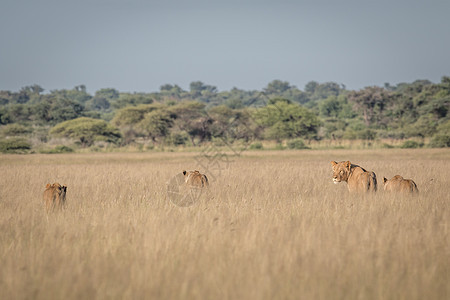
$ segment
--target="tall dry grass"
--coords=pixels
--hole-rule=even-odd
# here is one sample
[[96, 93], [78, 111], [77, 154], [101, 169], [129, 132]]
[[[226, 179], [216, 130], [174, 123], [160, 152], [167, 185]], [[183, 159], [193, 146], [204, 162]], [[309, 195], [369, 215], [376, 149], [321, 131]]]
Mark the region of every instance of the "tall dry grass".
[[[198, 169], [193, 153], [28, 155], [24, 156], [0, 155], [0, 294], [2, 299], [314, 299], [448, 299], [450, 292], [450, 237], [449, 233], [450, 155], [449, 150], [394, 150], [350, 151], [319, 151], [246, 152], [221, 170], [221, 174], [210, 174], [211, 190], [191, 207], [174, 206], [167, 197], [166, 184], [173, 176], [185, 169]], [[377, 173], [379, 185], [383, 176], [390, 177], [399, 174], [415, 180], [421, 193], [416, 197], [399, 197], [379, 192], [373, 196], [356, 197], [348, 195], [346, 184], [332, 185], [330, 160], [349, 160]], [[56, 181], [68, 185], [66, 211], [46, 216], [41, 197], [46, 183]]]

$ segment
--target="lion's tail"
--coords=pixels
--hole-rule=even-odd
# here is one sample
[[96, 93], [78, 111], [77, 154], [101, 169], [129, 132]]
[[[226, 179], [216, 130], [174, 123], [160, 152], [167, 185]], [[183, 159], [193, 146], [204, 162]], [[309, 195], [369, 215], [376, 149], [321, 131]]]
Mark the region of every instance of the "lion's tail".
[[204, 186], [208, 187], [209, 186], [209, 182], [207, 177], [206, 175], [202, 175], [201, 177], [202, 187], [206, 187]]
[[376, 174], [374, 172], [370, 172], [369, 180], [369, 184], [368, 189], [369, 191], [373, 191], [376, 192], [377, 190], [377, 181]]
[[415, 182], [413, 181], [411, 181], [410, 188], [411, 188], [411, 192], [414, 193], [418, 193], [419, 191], [417, 186]]

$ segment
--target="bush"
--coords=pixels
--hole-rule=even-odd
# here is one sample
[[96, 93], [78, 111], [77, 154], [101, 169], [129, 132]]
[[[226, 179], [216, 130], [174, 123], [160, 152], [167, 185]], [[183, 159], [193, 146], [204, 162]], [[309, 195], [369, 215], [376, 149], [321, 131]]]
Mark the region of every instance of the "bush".
[[295, 149], [299, 150], [304, 149], [309, 149], [309, 147], [307, 147], [302, 139], [294, 139], [287, 142], [287, 147], [290, 149]]
[[440, 124], [437, 128], [438, 132], [433, 136], [430, 142], [430, 147], [440, 148], [449, 147], [450, 147], [450, 120], [444, 123]]
[[368, 140], [375, 140], [377, 133], [374, 131], [369, 129], [365, 129], [356, 132], [357, 136], [359, 139]]
[[284, 150], [287, 148], [285, 147], [284, 147], [282, 143], [278, 143], [278, 145], [277, 143], [274, 149], [277, 150]]
[[412, 140], [408, 140], [404, 142], [400, 147], [401, 148], [418, 148], [423, 147], [424, 144], [422, 143], [417, 142]]
[[0, 141], [0, 152], [5, 153], [27, 153], [31, 148], [31, 143], [24, 139], [20, 138], [10, 138], [12, 139], [7, 139]]
[[69, 153], [73, 152], [75, 151], [71, 148], [63, 145], [59, 145], [52, 149], [48, 150], [44, 150], [40, 151], [41, 153], [46, 154], [52, 154]]
[[263, 149], [263, 146], [261, 142], [256, 142], [252, 144], [251, 144], [249, 148], [249, 149], [253, 150], [257, 149], [258, 150]]
[[430, 147], [437, 148], [441, 148], [450, 147], [450, 134], [442, 133], [440, 134], [438, 134], [434, 135], [430, 142]]
[[170, 143], [175, 146], [178, 146], [185, 145], [189, 138], [186, 134], [180, 133], [172, 133], [170, 137]]
[[5, 126], [4, 126], [1, 131], [4, 136], [18, 136], [28, 134], [32, 132], [31, 128], [29, 128], [19, 124], [9, 124]]

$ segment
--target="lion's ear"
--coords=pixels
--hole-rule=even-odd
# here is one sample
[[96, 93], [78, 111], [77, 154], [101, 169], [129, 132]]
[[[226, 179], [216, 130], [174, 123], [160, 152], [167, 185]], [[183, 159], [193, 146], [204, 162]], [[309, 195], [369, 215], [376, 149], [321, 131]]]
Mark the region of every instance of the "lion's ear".
[[351, 162], [350, 161], [346, 161], [345, 164], [345, 165], [350, 171], [351, 166]]
[[49, 183], [47, 183], [46, 188], [50, 188], [52, 185]]
[[337, 162], [335, 161], [331, 161], [331, 165], [334, 167], [336, 164], [337, 166]]
[[182, 174], [183, 172], [183, 175], [186, 175], [187, 171], [186, 173], [186, 170], [183, 170]]

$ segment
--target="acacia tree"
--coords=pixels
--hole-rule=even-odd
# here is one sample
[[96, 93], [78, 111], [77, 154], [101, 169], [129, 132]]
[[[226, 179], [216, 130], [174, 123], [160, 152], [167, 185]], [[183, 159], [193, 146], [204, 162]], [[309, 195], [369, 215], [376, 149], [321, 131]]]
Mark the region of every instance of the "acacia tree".
[[196, 145], [196, 138], [198, 138], [198, 142], [200, 143], [210, 138], [211, 136], [211, 125], [213, 122], [211, 118], [206, 114], [205, 109], [205, 104], [194, 101], [186, 101], [171, 107], [170, 106], [170, 110], [171, 115], [175, 120], [175, 126], [181, 131], [187, 132], [193, 145]]
[[144, 104], [136, 106], [129, 106], [121, 109], [117, 111], [114, 117], [111, 122], [114, 125], [120, 128], [124, 138], [123, 141], [126, 144], [133, 142], [136, 137], [140, 136], [145, 137], [149, 137], [149, 136], [143, 128], [148, 125], [141, 124], [146, 117], [146, 115], [154, 111], [162, 109], [164, 105], [158, 104]]
[[163, 138], [169, 135], [171, 126], [173, 125], [173, 120], [170, 115], [169, 112], [164, 109], [160, 109], [158, 110], [154, 110], [146, 114], [143, 120], [136, 125], [141, 129], [143, 136], [151, 138], [153, 142], [156, 142], [158, 138]]
[[63, 122], [57, 125], [50, 130], [50, 134], [61, 137], [71, 138], [76, 140], [80, 143], [82, 147], [87, 147], [92, 145], [96, 141], [104, 141], [113, 143], [117, 143], [121, 136], [119, 130], [103, 120], [82, 117], [76, 119]]

